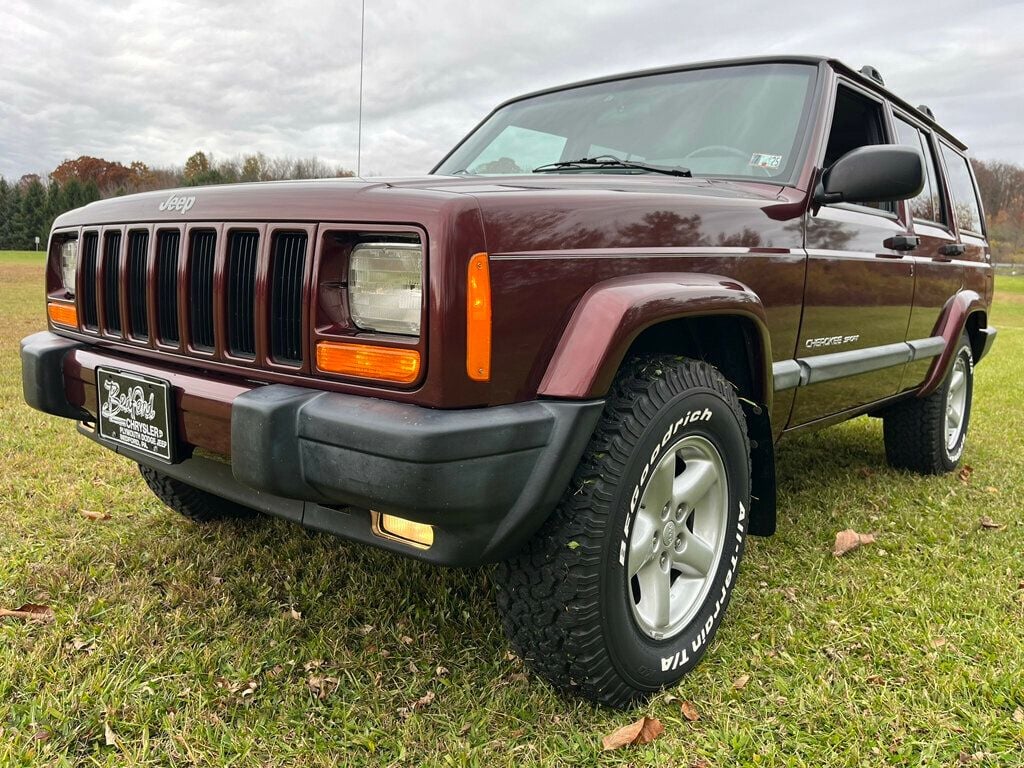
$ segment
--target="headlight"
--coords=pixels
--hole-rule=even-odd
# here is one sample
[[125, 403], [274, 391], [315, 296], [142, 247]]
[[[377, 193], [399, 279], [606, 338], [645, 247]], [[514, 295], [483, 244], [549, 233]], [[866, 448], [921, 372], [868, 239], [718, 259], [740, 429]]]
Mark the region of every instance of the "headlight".
[[419, 244], [405, 243], [364, 243], [355, 246], [350, 257], [348, 289], [351, 318], [360, 329], [411, 335], [419, 335], [422, 304], [422, 248]]
[[68, 293], [73, 295], [75, 291], [75, 282], [78, 254], [78, 245], [77, 240], [68, 240], [62, 244], [60, 254], [60, 266], [63, 283], [65, 289]]

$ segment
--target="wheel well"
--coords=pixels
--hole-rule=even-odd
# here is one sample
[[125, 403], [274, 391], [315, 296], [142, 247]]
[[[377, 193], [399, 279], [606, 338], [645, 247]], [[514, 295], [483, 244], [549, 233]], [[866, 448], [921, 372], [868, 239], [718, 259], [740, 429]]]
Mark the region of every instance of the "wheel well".
[[776, 526], [776, 493], [774, 447], [769, 411], [766, 402], [762, 350], [758, 332], [752, 321], [742, 317], [725, 315], [684, 318], [663, 322], [645, 329], [631, 344], [626, 357], [666, 353], [704, 361], [714, 366], [736, 387], [745, 414], [751, 446], [752, 476], [749, 532], [754, 535], [772, 535]]
[[980, 330], [987, 327], [987, 314], [983, 311], [976, 311], [968, 316], [965, 325], [971, 347], [972, 357], [976, 362], [983, 352], [984, 346], [984, 339]]
[[757, 330], [749, 319], [736, 316], [704, 316], [674, 319], [646, 328], [632, 343], [625, 357], [663, 353], [680, 355], [712, 364], [734, 385], [742, 398], [764, 405], [764, 376], [760, 357], [762, 353]]

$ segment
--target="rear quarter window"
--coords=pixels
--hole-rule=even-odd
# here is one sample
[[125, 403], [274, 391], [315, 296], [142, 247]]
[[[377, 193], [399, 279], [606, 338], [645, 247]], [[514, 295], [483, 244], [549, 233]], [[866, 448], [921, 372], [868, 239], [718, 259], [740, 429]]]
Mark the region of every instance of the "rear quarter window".
[[953, 214], [960, 229], [979, 234], [983, 233], [980, 208], [978, 197], [966, 157], [944, 144], [940, 144], [940, 150], [945, 167]]

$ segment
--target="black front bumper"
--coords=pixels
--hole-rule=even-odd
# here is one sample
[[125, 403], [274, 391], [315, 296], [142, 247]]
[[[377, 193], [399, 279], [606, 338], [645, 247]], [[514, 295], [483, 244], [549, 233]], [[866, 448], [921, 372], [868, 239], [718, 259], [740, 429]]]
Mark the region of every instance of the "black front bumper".
[[[267, 385], [238, 396], [231, 404], [231, 465], [198, 456], [171, 466], [100, 439], [87, 424], [79, 431], [115, 451], [207, 491], [314, 528], [439, 563], [468, 566], [508, 558], [538, 529], [564, 492], [600, 417], [604, 402], [537, 401], [468, 410], [437, 410], [394, 402], [283, 385]], [[23, 380], [26, 402], [44, 412], [81, 421], [87, 414], [66, 401], [63, 378], [63, 357], [81, 344], [44, 332], [22, 341]], [[368, 509], [434, 525], [434, 545], [422, 550], [374, 534]]]

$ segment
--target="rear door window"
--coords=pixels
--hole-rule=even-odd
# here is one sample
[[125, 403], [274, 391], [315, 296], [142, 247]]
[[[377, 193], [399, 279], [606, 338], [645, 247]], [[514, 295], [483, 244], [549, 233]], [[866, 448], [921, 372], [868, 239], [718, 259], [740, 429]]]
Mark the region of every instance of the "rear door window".
[[968, 164], [968, 159], [942, 142], [940, 146], [950, 195], [953, 214], [959, 228], [981, 236], [983, 232], [979, 202], [973, 179]]
[[[832, 122], [824, 160], [824, 167], [828, 168], [848, 152], [861, 147], [888, 143], [885, 126], [882, 103], [840, 84], [837, 90]], [[868, 202], [856, 204], [895, 213], [895, 204], [887, 202]]]
[[899, 144], [917, 149], [923, 157], [926, 174], [925, 184], [920, 194], [908, 202], [913, 218], [938, 223], [944, 223], [935, 159], [930, 147], [929, 139], [924, 132], [896, 114], [895, 119], [896, 134]]

